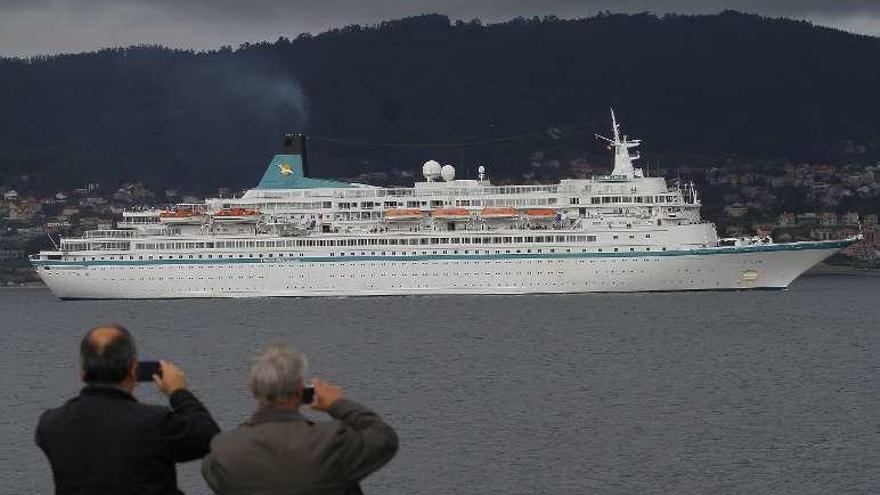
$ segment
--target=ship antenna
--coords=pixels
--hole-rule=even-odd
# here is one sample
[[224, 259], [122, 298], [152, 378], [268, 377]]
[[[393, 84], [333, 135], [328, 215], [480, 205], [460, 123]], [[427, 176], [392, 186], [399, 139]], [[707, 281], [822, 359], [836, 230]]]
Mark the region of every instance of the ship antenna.
[[597, 139], [605, 141], [609, 144], [608, 149], [613, 149], [612, 147], [616, 146], [620, 144], [619, 127], [616, 121], [616, 117], [614, 113], [613, 108], [610, 108], [612, 120], [612, 133], [613, 139], [603, 136], [597, 133], [593, 135]]
[[620, 143], [619, 126], [616, 121], [616, 116], [615, 116], [613, 108], [610, 108], [611, 117], [612, 117], [613, 136], [615, 144]]

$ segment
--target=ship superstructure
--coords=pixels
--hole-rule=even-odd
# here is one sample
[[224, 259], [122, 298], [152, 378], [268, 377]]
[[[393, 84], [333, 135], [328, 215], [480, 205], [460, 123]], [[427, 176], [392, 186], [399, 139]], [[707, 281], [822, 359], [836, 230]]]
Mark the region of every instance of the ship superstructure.
[[762, 288], [784, 288], [807, 269], [856, 240], [776, 244], [768, 237], [719, 239], [714, 225], [700, 219], [700, 198], [692, 185], [670, 187], [662, 177], [648, 177], [632, 163], [639, 157], [631, 151], [641, 143], [623, 136], [612, 112], [612, 137], [604, 138], [615, 155], [612, 173], [587, 179], [567, 179], [551, 185], [493, 185], [481, 166], [475, 179], [457, 179], [454, 167], [429, 160], [422, 168], [424, 179], [409, 187], [379, 187], [310, 177], [304, 135], [285, 136], [285, 153], [274, 156], [258, 185], [238, 198], [213, 198], [202, 204], [182, 204], [170, 209], [126, 212], [116, 230], [87, 232], [82, 238], [63, 238], [57, 250], [41, 252], [30, 259], [43, 280], [60, 298], [151, 298], [363, 295], [563, 293]]

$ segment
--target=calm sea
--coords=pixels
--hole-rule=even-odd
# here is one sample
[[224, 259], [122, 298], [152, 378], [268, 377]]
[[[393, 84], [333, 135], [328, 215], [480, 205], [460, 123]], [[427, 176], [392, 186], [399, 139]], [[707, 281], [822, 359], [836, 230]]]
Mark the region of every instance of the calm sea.
[[[45, 495], [53, 491], [49, 466], [32, 440], [38, 413], [65, 400], [77, 392], [77, 343], [87, 328], [100, 322], [122, 322], [134, 332], [143, 358], [163, 358], [179, 363], [186, 371], [192, 387], [226, 430], [243, 420], [253, 408], [242, 381], [249, 357], [262, 344], [283, 340], [308, 353], [315, 374], [341, 384], [349, 396], [375, 408], [397, 429], [402, 444], [397, 458], [363, 484], [367, 493], [480, 493], [516, 494], [615, 493], [762, 493], [831, 494], [880, 492], [880, 318], [880, 277], [804, 277], [786, 291], [553, 296], [529, 296], [59, 302], [44, 290], [0, 290], [1, 398], [0, 405], [0, 493]], [[179, 467], [182, 488], [189, 494], [207, 493], [195, 462]], [[162, 401], [150, 384], [135, 392], [143, 402]]]

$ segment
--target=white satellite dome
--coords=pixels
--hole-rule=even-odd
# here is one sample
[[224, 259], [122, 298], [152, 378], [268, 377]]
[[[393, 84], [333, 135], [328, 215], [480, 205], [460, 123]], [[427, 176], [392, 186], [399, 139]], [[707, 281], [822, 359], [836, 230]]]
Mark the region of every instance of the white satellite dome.
[[455, 176], [455, 170], [453, 166], [449, 164], [442, 166], [441, 175], [444, 181], [449, 182], [453, 181]]
[[423, 166], [423, 174], [425, 178], [429, 181], [434, 180], [440, 177], [442, 169], [440, 163], [434, 160], [430, 160], [425, 162]]

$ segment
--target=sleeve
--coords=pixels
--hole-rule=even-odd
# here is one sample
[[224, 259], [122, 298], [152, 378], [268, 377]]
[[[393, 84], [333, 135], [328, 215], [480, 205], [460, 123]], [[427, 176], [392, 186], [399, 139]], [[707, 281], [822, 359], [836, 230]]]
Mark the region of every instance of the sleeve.
[[169, 398], [171, 409], [162, 418], [160, 426], [160, 435], [166, 455], [175, 462], [184, 462], [198, 459], [206, 455], [209, 451], [211, 439], [220, 432], [219, 427], [203, 404], [188, 390], [183, 389], [175, 392]]
[[333, 440], [334, 446], [333, 465], [331, 469], [345, 480], [351, 482], [357, 482], [379, 469], [393, 458], [398, 448], [398, 439], [395, 431], [375, 413], [362, 405], [348, 399], [340, 399], [333, 404], [328, 411], [331, 416], [341, 422]]
[[218, 495], [222, 495], [226, 492], [224, 487], [226, 486], [225, 479], [226, 479], [225, 472], [221, 464], [215, 461], [213, 452], [211, 452], [203, 459], [201, 467], [201, 473], [206, 483], [213, 493]]

